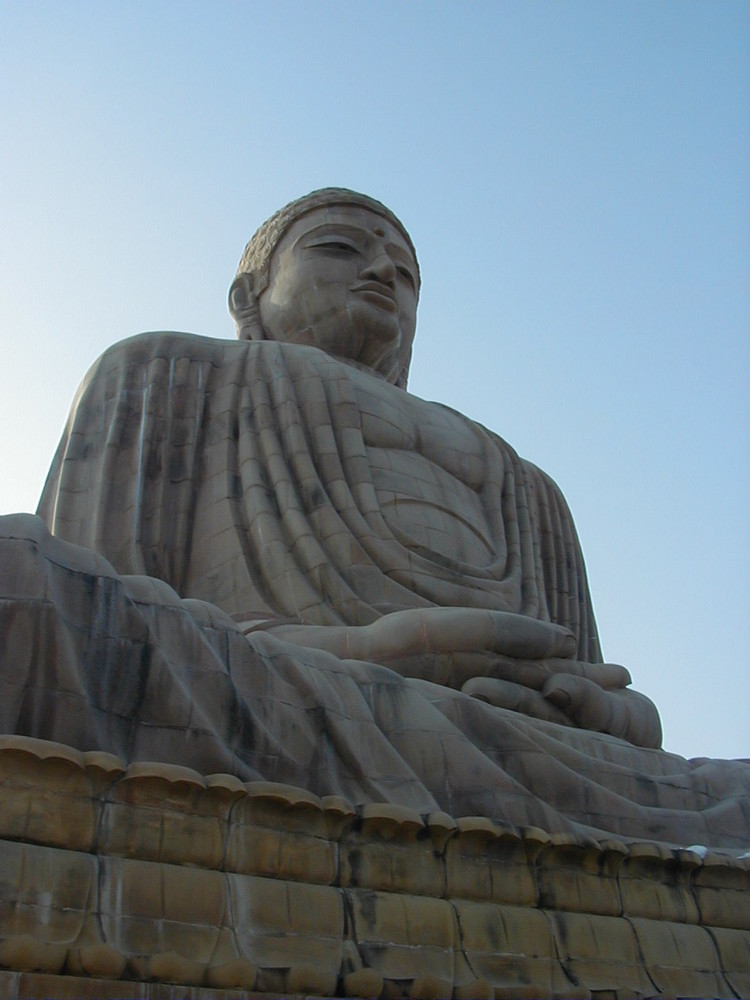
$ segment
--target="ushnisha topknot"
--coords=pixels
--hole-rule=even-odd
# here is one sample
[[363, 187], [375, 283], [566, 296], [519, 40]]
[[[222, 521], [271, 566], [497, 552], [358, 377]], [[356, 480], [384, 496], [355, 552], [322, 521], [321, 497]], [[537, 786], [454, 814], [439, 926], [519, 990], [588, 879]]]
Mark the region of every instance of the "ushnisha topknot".
[[418, 286], [420, 280], [418, 259], [411, 238], [401, 222], [390, 209], [379, 201], [363, 194], [344, 188], [331, 187], [314, 191], [287, 204], [262, 224], [248, 243], [238, 265], [237, 274], [250, 274], [253, 278], [253, 290], [256, 297], [267, 287], [270, 262], [274, 250], [287, 229], [300, 217], [316, 208], [343, 205], [355, 205], [364, 207], [382, 216], [394, 225], [403, 236], [414, 258], [417, 268]]

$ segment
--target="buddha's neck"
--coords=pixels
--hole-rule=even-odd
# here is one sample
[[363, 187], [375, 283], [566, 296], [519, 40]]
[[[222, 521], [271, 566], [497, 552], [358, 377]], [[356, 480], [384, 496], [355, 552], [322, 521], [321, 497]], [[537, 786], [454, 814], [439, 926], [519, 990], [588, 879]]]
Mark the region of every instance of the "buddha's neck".
[[352, 368], [369, 374], [385, 382], [395, 385], [395, 377], [398, 372], [392, 372], [393, 378], [388, 377], [376, 369], [358, 360], [330, 353], [330, 356]]

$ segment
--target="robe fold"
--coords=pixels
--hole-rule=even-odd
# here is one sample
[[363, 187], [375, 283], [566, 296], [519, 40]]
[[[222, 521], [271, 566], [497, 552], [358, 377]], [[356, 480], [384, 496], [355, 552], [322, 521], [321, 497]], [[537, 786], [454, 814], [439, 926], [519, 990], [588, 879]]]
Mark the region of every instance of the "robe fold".
[[[452, 410], [414, 398], [313, 348], [285, 344], [220, 341], [186, 334], [142, 334], [107, 350], [84, 379], [48, 478], [38, 510], [55, 535], [102, 553], [120, 573], [150, 575], [168, 582], [181, 596], [205, 599], [238, 616], [256, 612], [291, 617], [308, 624], [365, 624], [390, 611], [438, 605], [510, 611], [565, 626], [575, 634], [579, 660], [602, 661], [582, 555], [570, 512], [556, 484], [498, 437]], [[490, 550], [482, 564], [468, 564], [448, 548], [429, 548], [388, 519], [374, 487], [360, 394], [376, 381], [384, 406], [398, 409], [405, 399], [447, 425], [447, 434], [469, 435], [482, 463], [480, 501]]]
[[304, 788], [320, 795], [339, 794], [356, 804], [383, 802], [407, 806], [424, 814], [439, 808], [454, 816], [486, 816], [497, 821], [583, 835], [746, 850], [750, 820], [750, 762], [687, 760], [663, 751], [638, 748], [616, 738], [536, 720], [489, 705], [447, 687], [404, 677], [381, 665], [341, 659], [322, 651], [300, 647], [263, 632], [244, 636], [230, 617], [208, 602], [181, 599], [168, 585], [151, 577], [119, 575], [103, 557], [50, 535], [40, 518], [21, 514], [0, 517], [0, 731], [61, 742], [81, 750], [105, 750], [127, 761], [159, 761], [191, 767], [204, 774], [230, 773], [245, 781], [268, 779]]
[[[428, 681], [405, 678], [381, 664], [344, 659], [291, 643], [265, 630], [244, 635], [234, 618], [289, 619], [314, 624], [366, 624], [392, 611], [436, 605], [499, 609], [563, 625], [575, 635], [579, 660], [601, 661], [583, 560], [569, 512], [555, 484], [492, 433], [445, 408], [419, 401], [311, 348], [216, 341], [184, 334], [151, 334], [127, 340], [104, 353], [81, 387], [44, 489], [39, 514], [0, 517], [0, 730], [113, 753], [128, 761], [154, 760], [303, 787], [320, 795], [341, 794], [355, 803], [385, 802], [560, 831], [746, 850], [750, 823], [750, 763], [683, 759], [663, 751], [638, 748], [616, 738], [524, 717]], [[435, 456], [426, 443], [428, 427], [442, 424], [465, 446], [466, 494], [473, 512], [463, 515], [441, 491], [460, 456]], [[438, 543], [444, 525], [464, 534], [465, 547], [446, 552]], [[431, 483], [420, 499], [409, 455]], [[385, 415], [368, 411], [368, 393], [387, 403]], [[379, 424], [391, 415], [394, 428], [385, 448]], [[390, 499], [389, 475], [398, 488]]]

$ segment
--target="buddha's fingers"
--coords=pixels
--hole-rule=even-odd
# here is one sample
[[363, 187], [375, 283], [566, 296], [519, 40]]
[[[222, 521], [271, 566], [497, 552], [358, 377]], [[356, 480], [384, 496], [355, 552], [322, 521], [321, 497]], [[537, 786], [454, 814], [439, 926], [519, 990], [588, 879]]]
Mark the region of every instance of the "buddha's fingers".
[[581, 675], [607, 689], [622, 689], [631, 684], [632, 680], [630, 673], [626, 668], [618, 664], [610, 663], [600, 663], [596, 664], [582, 663], [583, 670]]
[[632, 679], [628, 670], [619, 664], [609, 663], [590, 663], [582, 661], [549, 657], [544, 663], [544, 667], [550, 677], [559, 674], [567, 674], [583, 677], [606, 689], [621, 689], [630, 685]]
[[548, 701], [567, 714], [572, 723], [580, 727], [613, 735], [640, 746], [658, 748], [661, 744], [661, 725], [657, 710], [649, 699], [637, 692], [625, 690], [606, 690], [584, 677], [561, 674], [550, 678], [543, 688], [543, 695]]
[[573, 725], [567, 714], [545, 698], [539, 691], [499, 678], [478, 677], [470, 680], [463, 685], [462, 692], [496, 707], [518, 712], [528, 716], [569, 726]]
[[[328, 626], [282, 625], [272, 629], [273, 634], [297, 644], [326, 650], [340, 657], [384, 663], [422, 655], [494, 653], [502, 656], [532, 661], [553, 658], [564, 664], [575, 652], [575, 640], [571, 633], [559, 626], [512, 613], [471, 608], [436, 607], [401, 611], [388, 614], [365, 626], [332, 625]], [[535, 668], [535, 680], [529, 685], [539, 688], [550, 673], [549, 669]]]
[[567, 714], [571, 722], [581, 728], [604, 732], [611, 732], [620, 728], [619, 721], [613, 718], [616, 713], [616, 708], [609, 694], [598, 684], [583, 677], [569, 674], [561, 674], [550, 677], [543, 689], [543, 695], [552, 704]]
[[532, 717], [611, 735], [643, 747], [658, 748], [661, 744], [661, 728], [658, 713], [652, 702], [640, 693], [626, 690], [607, 690], [583, 676], [566, 673], [549, 677], [541, 693], [505, 679], [485, 677], [471, 679], [464, 684], [462, 692], [500, 708], [513, 710]]
[[367, 658], [393, 658], [426, 652], [430, 653], [491, 652], [513, 657], [540, 659], [548, 657], [568, 657], [574, 655], [576, 643], [572, 634], [560, 626], [511, 613], [484, 609], [447, 607], [418, 609], [388, 614], [360, 630], [356, 641], [362, 644], [360, 651]]
[[[618, 664], [588, 663], [571, 659], [556, 657], [550, 657], [543, 659], [531, 659], [487, 654], [479, 661], [473, 672], [464, 671], [464, 681], [472, 677], [480, 676], [505, 680], [541, 691], [545, 685], [551, 678], [562, 675], [570, 675], [584, 678], [607, 690], [621, 690], [631, 683], [630, 673]], [[461, 656], [457, 660], [462, 665]]]
[[575, 655], [577, 643], [572, 633], [561, 626], [527, 617], [506, 612], [491, 612], [493, 619], [493, 651], [507, 655], [533, 659], [544, 659], [550, 657], [568, 658]]

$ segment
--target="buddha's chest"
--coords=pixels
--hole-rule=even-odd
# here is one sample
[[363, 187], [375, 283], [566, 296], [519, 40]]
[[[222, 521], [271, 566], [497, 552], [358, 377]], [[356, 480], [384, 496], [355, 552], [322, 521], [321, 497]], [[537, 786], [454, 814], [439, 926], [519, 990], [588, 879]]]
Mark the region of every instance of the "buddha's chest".
[[367, 448], [371, 478], [384, 519], [404, 544], [474, 566], [483, 566], [492, 560], [494, 548], [483, 506], [482, 490], [487, 474], [483, 439], [479, 432], [453, 412], [386, 386], [375, 384], [358, 393], [364, 440]]

